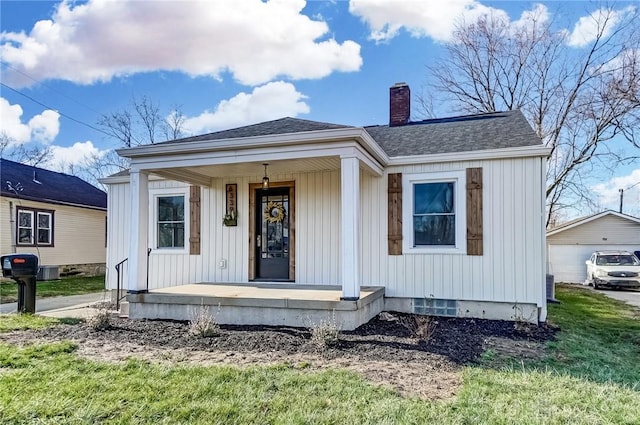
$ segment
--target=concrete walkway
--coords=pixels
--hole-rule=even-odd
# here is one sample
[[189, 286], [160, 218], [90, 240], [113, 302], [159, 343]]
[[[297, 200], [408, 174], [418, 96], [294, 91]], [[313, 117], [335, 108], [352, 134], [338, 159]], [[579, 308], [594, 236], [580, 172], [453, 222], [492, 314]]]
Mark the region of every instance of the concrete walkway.
[[[36, 313], [44, 316], [57, 317], [85, 318], [95, 313], [95, 309], [88, 307], [98, 302], [110, 301], [109, 295], [105, 292], [99, 292], [96, 293], [68, 296], [52, 297], [36, 299]], [[0, 304], [0, 313], [15, 313], [17, 310], [17, 303], [9, 303], [5, 304]]]

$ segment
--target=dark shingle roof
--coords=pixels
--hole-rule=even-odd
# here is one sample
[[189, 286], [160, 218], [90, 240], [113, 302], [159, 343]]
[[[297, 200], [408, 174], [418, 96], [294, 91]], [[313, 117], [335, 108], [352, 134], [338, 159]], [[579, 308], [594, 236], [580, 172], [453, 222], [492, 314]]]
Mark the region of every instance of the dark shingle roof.
[[4, 159], [0, 159], [0, 195], [5, 196], [36, 201], [60, 204], [68, 204], [84, 206], [94, 208], [107, 209], [107, 194], [103, 191], [77, 177], [19, 163]]
[[433, 154], [540, 145], [542, 141], [537, 136], [520, 111], [509, 111], [466, 116], [419, 121], [400, 126], [368, 126], [364, 129], [369, 133], [390, 157]]
[[185, 142], [207, 140], [215, 140], [262, 136], [279, 134], [296, 133], [312, 131], [347, 128], [354, 128], [350, 126], [306, 120], [288, 117], [280, 119], [217, 132], [175, 140], [170, 142]]
[[[386, 153], [390, 157], [449, 153], [541, 145], [541, 139], [537, 136], [520, 111], [517, 110], [419, 121], [400, 126], [376, 125], [363, 127]], [[174, 143], [241, 138], [296, 133], [334, 129], [355, 129], [360, 127], [305, 120], [287, 117], [281, 119], [195, 136], [170, 141], [162, 143]]]

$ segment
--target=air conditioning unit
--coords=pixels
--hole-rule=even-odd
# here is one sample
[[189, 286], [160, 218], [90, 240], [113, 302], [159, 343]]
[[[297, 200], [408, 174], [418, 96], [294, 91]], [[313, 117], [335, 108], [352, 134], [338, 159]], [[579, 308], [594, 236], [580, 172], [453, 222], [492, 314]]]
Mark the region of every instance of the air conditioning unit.
[[36, 277], [36, 280], [40, 281], [57, 280], [59, 279], [59, 266], [51, 266], [45, 265], [40, 267]]

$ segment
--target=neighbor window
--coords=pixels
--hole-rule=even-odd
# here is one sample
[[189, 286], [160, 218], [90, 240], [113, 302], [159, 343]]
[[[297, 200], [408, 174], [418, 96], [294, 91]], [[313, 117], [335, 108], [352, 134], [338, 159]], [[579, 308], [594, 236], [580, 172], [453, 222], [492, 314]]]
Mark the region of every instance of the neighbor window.
[[464, 243], [466, 218], [465, 213], [464, 181], [465, 177], [464, 172], [437, 173], [403, 174], [403, 235], [403, 251], [407, 253], [435, 253], [440, 252], [463, 253], [466, 248]]
[[26, 246], [53, 246], [53, 211], [47, 210], [42, 210], [19, 207], [17, 210], [17, 218], [16, 239], [17, 245]]
[[185, 244], [185, 196], [181, 195], [173, 196], [159, 196], [156, 198], [157, 206], [157, 244], [156, 248], [160, 249], [165, 248], [184, 248]]

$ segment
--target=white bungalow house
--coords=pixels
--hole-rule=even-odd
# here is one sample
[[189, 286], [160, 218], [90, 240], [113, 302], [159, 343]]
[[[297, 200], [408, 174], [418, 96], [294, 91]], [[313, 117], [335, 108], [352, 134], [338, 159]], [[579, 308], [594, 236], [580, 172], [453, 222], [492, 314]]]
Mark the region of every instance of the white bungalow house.
[[[119, 154], [131, 160], [130, 172], [103, 180], [108, 186], [108, 288], [117, 288], [115, 265], [128, 258], [120, 277], [129, 294], [130, 317], [184, 318], [184, 314], [162, 311], [161, 304], [182, 302], [195, 283], [225, 286], [227, 293], [239, 294], [228, 285], [238, 288], [337, 288], [337, 298], [328, 308], [366, 309], [353, 327], [384, 310], [494, 319], [544, 321], [546, 316], [545, 260], [545, 185], [546, 149], [519, 111], [410, 122], [410, 89], [405, 83], [390, 87], [390, 124], [358, 127], [288, 118], [167, 142], [118, 150]], [[278, 324], [271, 311], [267, 315], [247, 310], [222, 320], [239, 324], [251, 314], [255, 323]], [[292, 295], [280, 292], [278, 307], [292, 307]], [[379, 294], [373, 306], [362, 301], [373, 293]], [[210, 304], [218, 304], [223, 297], [220, 293]], [[169, 301], [168, 295], [182, 296]]]

